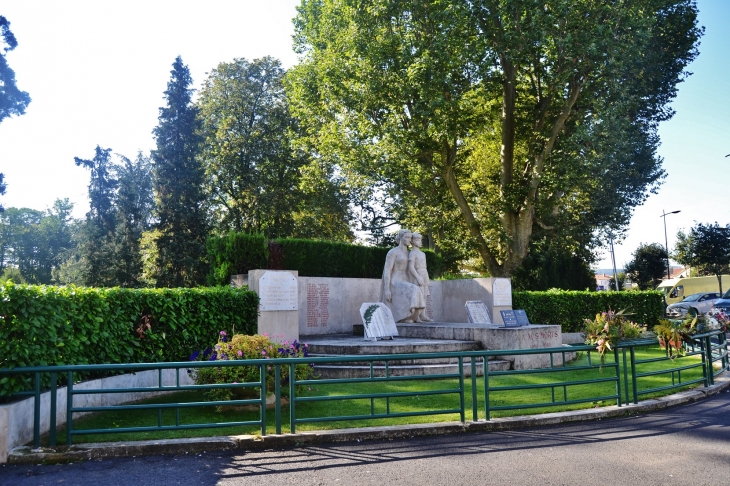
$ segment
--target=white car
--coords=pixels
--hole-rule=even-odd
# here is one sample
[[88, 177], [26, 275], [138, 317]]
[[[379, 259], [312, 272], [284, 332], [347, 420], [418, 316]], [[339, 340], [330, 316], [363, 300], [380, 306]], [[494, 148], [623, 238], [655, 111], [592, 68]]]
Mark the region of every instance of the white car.
[[680, 302], [669, 305], [666, 310], [667, 317], [672, 318], [681, 318], [687, 315], [690, 308], [694, 308], [697, 313], [707, 313], [709, 310], [720, 297], [720, 293], [716, 292], [706, 292], [693, 294], [686, 297]]

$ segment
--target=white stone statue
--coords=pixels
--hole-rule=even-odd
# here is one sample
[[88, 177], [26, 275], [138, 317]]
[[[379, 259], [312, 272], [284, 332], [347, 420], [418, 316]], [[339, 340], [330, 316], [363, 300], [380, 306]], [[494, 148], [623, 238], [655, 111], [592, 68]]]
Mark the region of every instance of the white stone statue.
[[413, 248], [410, 250], [408, 259], [409, 273], [412, 282], [418, 285], [421, 291], [423, 297], [424, 307], [419, 309], [416, 317], [415, 322], [433, 322], [426, 314], [425, 304], [430, 293], [429, 286], [429, 278], [427, 270], [426, 255], [421, 251], [422, 241], [422, 235], [418, 233], [412, 233], [411, 243]]
[[401, 229], [396, 236], [397, 247], [390, 250], [387, 255], [382, 279], [383, 301], [388, 304], [396, 321], [407, 323], [420, 322], [419, 318], [426, 305], [426, 300], [421, 288], [413, 283], [409, 277], [409, 254], [408, 247], [411, 243], [412, 234], [409, 230]]

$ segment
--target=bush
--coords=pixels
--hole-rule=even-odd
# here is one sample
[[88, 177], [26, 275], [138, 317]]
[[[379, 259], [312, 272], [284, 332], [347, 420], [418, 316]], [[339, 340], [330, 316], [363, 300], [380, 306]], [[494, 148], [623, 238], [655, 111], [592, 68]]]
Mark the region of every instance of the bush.
[[[209, 283], [223, 285], [229, 284], [231, 275], [245, 273], [253, 269], [297, 270], [300, 276], [354, 278], [381, 278], [388, 248], [354, 245], [346, 243], [292, 238], [282, 238], [266, 242], [263, 236], [237, 233], [230, 233], [225, 236], [211, 236], [208, 241], [209, 260], [211, 264]], [[429, 250], [423, 250], [426, 255], [429, 274], [432, 279], [441, 275], [446, 269], [446, 264], [441, 256]]]
[[[308, 357], [307, 344], [302, 344], [297, 341], [278, 343], [273, 341], [266, 335], [246, 335], [236, 334], [229, 340], [226, 331], [220, 331], [218, 341], [213, 348], [209, 348], [202, 352], [196, 352], [191, 356], [192, 360], [224, 361], [254, 359], [291, 358]], [[259, 366], [226, 366], [200, 368], [196, 370], [195, 378], [196, 384], [227, 384], [260, 382], [261, 378]], [[211, 390], [207, 393], [211, 399], [224, 401], [234, 399], [236, 391], [246, 392], [247, 388], [225, 388]], [[295, 365], [296, 380], [303, 380], [313, 377], [312, 366], [305, 364]], [[275, 388], [275, 368], [268, 365], [266, 373], [267, 392], [272, 393]], [[288, 382], [289, 374], [289, 366], [280, 366], [280, 375], [282, 382]]]
[[596, 315], [609, 310], [619, 311], [626, 308], [632, 320], [642, 325], [654, 326], [663, 315], [664, 309], [663, 293], [655, 291], [616, 292], [566, 291], [553, 289], [546, 291], [513, 291], [513, 309], [525, 309], [531, 323], [554, 324], [560, 324], [563, 332], [583, 332], [586, 319], [593, 319]]
[[[7, 284], [0, 288], [0, 368], [73, 364], [94, 364], [142, 362], [187, 361], [191, 349], [200, 349], [215, 339], [220, 329], [251, 334], [256, 332], [258, 298], [253, 292], [226, 287], [167, 289], [136, 289], [36, 286]], [[5, 376], [0, 378], [0, 397], [28, 388], [27, 377]]]

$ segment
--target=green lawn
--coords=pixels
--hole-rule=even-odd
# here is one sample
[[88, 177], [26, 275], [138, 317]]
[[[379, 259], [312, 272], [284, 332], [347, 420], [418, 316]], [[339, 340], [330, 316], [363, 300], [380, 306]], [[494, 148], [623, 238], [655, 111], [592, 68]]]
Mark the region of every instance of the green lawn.
[[[616, 404], [616, 399], [594, 400], [592, 398], [616, 395], [615, 383], [607, 382], [569, 386], [566, 391], [562, 385], [552, 388], [494, 391], [490, 393], [490, 407], [517, 406], [512, 410], [498, 410], [491, 413], [491, 418], [590, 408]], [[450, 394], [398, 397], [394, 398], [358, 399], [297, 403], [297, 418], [361, 416], [373, 413], [407, 413], [430, 412], [459, 408], [459, 394]], [[373, 393], [422, 392], [458, 389], [458, 379], [326, 385], [313, 385], [301, 388], [299, 397], [339, 396]], [[567, 365], [565, 371], [518, 375], [490, 376], [490, 387], [525, 385], [538, 385], [612, 377], [615, 371], [610, 367], [588, 370], [571, 369], [588, 364], [587, 356], [583, 354]], [[218, 428], [166, 431], [133, 432], [75, 435], [74, 443], [180, 438], [261, 433], [257, 426], [227, 426]], [[158, 410], [101, 412], [74, 420], [74, 430], [158, 426]], [[351, 420], [298, 424], [296, 431], [454, 421], [460, 420], [459, 413]], [[259, 411], [224, 410], [217, 412], [214, 406], [180, 409], [180, 424], [222, 423], [259, 420]], [[147, 400], [141, 403], [203, 402], [208, 400], [203, 392], [194, 391], [171, 394]], [[637, 365], [639, 373], [689, 365], [701, 361], [694, 356]], [[664, 374], [642, 378], [638, 380], [639, 391], [672, 385], [672, 375]], [[477, 377], [477, 406], [480, 420], [485, 418], [484, 397], [484, 379]], [[471, 378], [465, 378], [466, 390], [465, 394], [466, 420], [472, 420], [472, 395]], [[664, 351], [657, 347], [637, 349], [637, 360], [664, 356]], [[701, 368], [681, 371], [682, 383], [701, 376]], [[163, 425], [175, 425], [175, 410], [164, 410], [161, 415]], [[285, 404], [282, 408], [282, 432], [289, 432], [289, 407]], [[554, 401], [564, 401], [588, 399], [587, 403], [563, 404], [555, 406], [529, 406]], [[268, 409], [267, 414], [267, 433], [275, 433], [274, 409]], [[680, 389], [676, 389], [639, 396], [640, 400], [673, 393]], [[57, 444], [65, 444], [65, 427], [57, 433]], [[622, 375], [621, 396], [625, 394]]]

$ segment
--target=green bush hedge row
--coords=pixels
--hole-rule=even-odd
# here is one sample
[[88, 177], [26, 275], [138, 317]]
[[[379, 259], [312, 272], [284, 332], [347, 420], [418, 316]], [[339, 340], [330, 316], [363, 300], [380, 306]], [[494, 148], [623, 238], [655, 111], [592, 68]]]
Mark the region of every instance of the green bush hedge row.
[[[208, 254], [211, 267], [209, 282], [214, 285], [229, 285], [231, 275], [247, 273], [251, 269], [276, 269], [297, 270], [300, 276], [355, 278], [381, 278], [388, 248], [363, 246], [337, 242], [289, 238], [267, 241], [264, 236], [231, 232], [225, 236], [211, 236], [208, 240]], [[440, 276], [445, 270], [445, 263], [441, 256], [429, 250], [424, 250], [427, 260], [427, 265], [431, 279]]]
[[[11, 282], [0, 288], [0, 368], [70, 364], [86, 364], [177, 361], [187, 361], [192, 351], [203, 349], [215, 343], [220, 330], [249, 334], [256, 333], [258, 298], [254, 292], [226, 287], [166, 289], [127, 289], [15, 285]], [[23, 378], [0, 376], [0, 397], [26, 388]]]
[[513, 291], [513, 309], [524, 309], [531, 323], [560, 324], [563, 332], [582, 332], [586, 319], [594, 319], [596, 314], [609, 310], [618, 311], [629, 308], [630, 320], [651, 327], [664, 315], [664, 301], [662, 292], [655, 291], [605, 292], [549, 290], [551, 291]]

